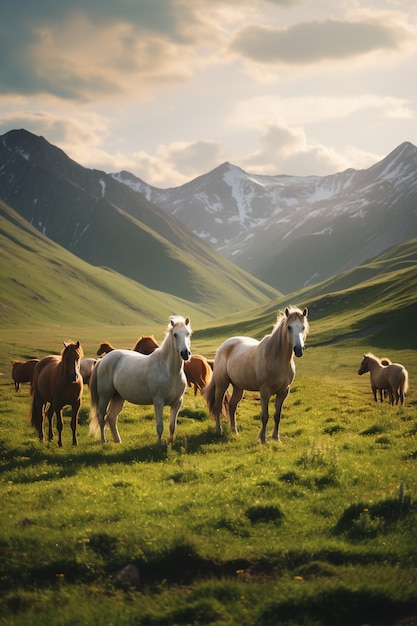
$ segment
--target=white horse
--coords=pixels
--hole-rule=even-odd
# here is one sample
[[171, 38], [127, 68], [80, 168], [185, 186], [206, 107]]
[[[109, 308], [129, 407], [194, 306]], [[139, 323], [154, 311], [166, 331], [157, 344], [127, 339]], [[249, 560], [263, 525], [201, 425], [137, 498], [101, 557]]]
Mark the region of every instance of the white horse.
[[[304, 351], [304, 342], [309, 329], [307, 317], [308, 313], [307, 307], [302, 311], [296, 307], [287, 308], [279, 316], [271, 334], [264, 337], [261, 341], [248, 337], [238, 336], [227, 339], [217, 350], [215, 356], [212, 380], [203, 391], [210, 413], [215, 417], [217, 434], [221, 434], [220, 417], [223, 405], [228, 407], [230, 428], [237, 433], [235, 417], [236, 408], [243, 396], [244, 390], [260, 391], [262, 414], [262, 425], [259, 435], [260, 442], [264, 444], [266, 440], [266, 428], [269, 417], [268, 408], [270, 397], [275, 394], [275, 425], [272, 437], [279, 441], [279, 426], [283, 403], [288, 394], [295, 375], [294, 355], [301, 358]], [[234, 388], [230, 398], [225, 404], [224, 399], [229, 383]]]
[[187, 383], [183, 367], [184, 361], [188, 361], [191, 355], [190, 346], [192, 332], [189, 317], [171, 316], [164, 341], [153, 353], [146, 355], [130, 350], [114, 350], [98, 362], [93, 371], [90, 381], [91, 406], [90, 413], [90, 432], [101, 435], [101, 442], [105, 443], [104, 428], [108, 424], [115, 443], [122, 443], [117, 427], [117, 420], [125, 401], [140, 405], [154, 405], [157, 435], [160, 444], [163, 431], [163, 409], [165, 405], [170, 405], [170, 433], [168, 442], [172, 443], [175, 433], [177, 418], [182, 402]]
[[80, 373], [83, 379], [83, 383], [88, 385], [91, 377], [92, 372], [98, 360], [94, 358], [83, 358], [80, 362]]

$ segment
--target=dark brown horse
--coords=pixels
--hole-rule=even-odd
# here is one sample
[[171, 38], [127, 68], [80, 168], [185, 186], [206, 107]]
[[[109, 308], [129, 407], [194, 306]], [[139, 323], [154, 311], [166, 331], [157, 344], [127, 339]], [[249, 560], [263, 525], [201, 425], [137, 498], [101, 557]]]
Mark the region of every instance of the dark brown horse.
[[99, 347], [96, 354], [100, 357], [116, 349], [110, 343], [106, 342], [102, 342]]
[[382, 391], [387, 389], [390, 399], [391, 405], [400, 403], [403, 406], [405, 399], [405, 395], [408, 389], [408, 372], [401, 364], [395, 363], [391, 363], [389, 359], [380, 359], [371, 353], [362, 355], [364, 356], [358, 371], [359, 376], [370, 371], [371, 386], [375, 402], [377, 402], [377, 392], [380, 391], [380, 397], [382, 402]]
[[73, 446], [77, 445], [77, 437], [78, 415], [80, 407], [83, 388], [83, 381], [80, 371], [80, 363], [83, 353], [80, 343], [64, 343], [64, 348], [61, 355], [50, 355], [41, 359], [35, 368], [33, 378], [32, 402], [30, 415], [32, 424], [38, 434], [40, 440], [44, 440], [43, 427], [45, 408], [49, 422], [48, 441], [53, 440], [52, 420], [54, 412], [57, 418], [58, 440], [58, 445], [62, 447], [62, 431], [63, 427], [62, 410], [64, 406], [70, 405], [72, 412], [71, 427], [73, 436], [72, 440]]
[[21, 383], [25, 383], [29, 382], [32, 383], [33, 374], [35, 367], [39, 361], [39, 359], [31, 359], [27, 361], [12, 361], [12, 376], [15, 386], [16, 392], [20, 391], [20, 387]]

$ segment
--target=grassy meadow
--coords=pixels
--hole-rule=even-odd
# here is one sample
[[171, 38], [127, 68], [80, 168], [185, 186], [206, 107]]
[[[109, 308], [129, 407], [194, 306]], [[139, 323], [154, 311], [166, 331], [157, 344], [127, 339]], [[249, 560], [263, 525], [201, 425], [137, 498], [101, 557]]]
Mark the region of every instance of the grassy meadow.
[[[173, 447], [157, 447], [153, 408], [126, 404], [118, 422], [123, 443], [102, 445], [88, 434], [89, 393], [84, 389], [77, 448], [72, 448], [69, 418], [65, 419], [62, 449], [54, 442], [40, 444], [28, 421], [29, 385], [17, 394], [11, 381], [10, 359], [37, 356], [59, 351], [64, 339], [80, 339], [86, 356], [93, 356], [100, 340], [108, 339], [118, 347], [130, 347], [141, 332], [153, 332], [159, 341], [162, 337], [152, 328], [74, 328], [53, 327], [32, 331], [1, 329], [0, 428], [1, 463], [0, 570], [0, 625], [149, 625], [200, 624], [264, 626], [282, 624], [290, 626], [416, 624], [417, 615], [417, 434], [416, 351], [405, 346], [398, 350], [382, 345], [374, 352], [405, 364], [410, 374], [410, 388], [404, 408], [374, 403], [368, 376], [356, 375], [363, 352], [374, 348], [359, 337], [332, 344], [308, 339], [304, 358], [297, 360], [297, 376], [283, 410], [280, 430], [282, 445], [270, 440], [264, 447], [257, 443], [260, 407], [257, 393], [247, 393], [237, 412], [238, 436], [230, 433], [225, 423], [223, 436], [218, 438], [202, 397], [187, 389]], [[193, 352], [212, 356], [219, 342], [214, 332], [193, 336]]]

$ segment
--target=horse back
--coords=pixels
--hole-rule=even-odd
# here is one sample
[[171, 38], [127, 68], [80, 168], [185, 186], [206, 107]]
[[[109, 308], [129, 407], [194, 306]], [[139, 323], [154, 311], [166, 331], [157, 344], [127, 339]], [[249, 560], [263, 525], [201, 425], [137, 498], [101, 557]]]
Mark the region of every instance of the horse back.
[[34, 370], [40, 359], [31, 359], [27, 361], [12, 361], [12, 377], [14, 381], [21, 383], [28, 382], [32, 382]]
[[200, 355], [192, 355], [189, 361], [184, 362], [184, 370], [187, 380], [190, 384], [196, 384], [200, 389], [206, 386], [210, 381], [212, 377], [212, 369], [206, 359]]
[[408, 373], [404, 366], [398, 363], [392, 363], [385, 368], [388, 370], [389, 381], [393, 389], [398, 390], [400, 387], [404, 392], [408, 390]]

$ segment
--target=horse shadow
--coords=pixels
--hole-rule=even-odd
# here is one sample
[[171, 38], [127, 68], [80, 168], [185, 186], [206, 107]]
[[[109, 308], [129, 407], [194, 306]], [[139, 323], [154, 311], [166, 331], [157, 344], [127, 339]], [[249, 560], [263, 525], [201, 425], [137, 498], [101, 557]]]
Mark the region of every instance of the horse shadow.
[[62, 478], [75, 477], [82, 469], [117, 464], [150, 463], [159, 463], [168, 459], [171, 450], [176, 453], [197, 454], [209, 446], [217, 444], [219, 440], [226, 441], [230, 435], [226, 432], [219, 437], [213, 425], [206, 430], [195, 434], [178, 434], [173, 443], [169, 445], [163, 440], [161, 444], [156, 442], [135, 447], [109, 442], [103, 445], [98, 443], [94, 449], [82, 450], [80, 446], [75, 450], [66, 453], [53, 442], [46, 442], [41, 445], [31, 441], [25, 449], [21, 447], [9, 448], [0, 444], [1, 466], [2, 473], [15, 470], [18, 466], [21, 472], [14, 472], [13, 481], [23, 484], [53, 481]]

